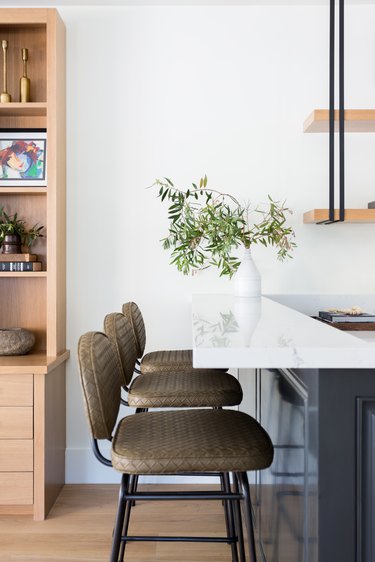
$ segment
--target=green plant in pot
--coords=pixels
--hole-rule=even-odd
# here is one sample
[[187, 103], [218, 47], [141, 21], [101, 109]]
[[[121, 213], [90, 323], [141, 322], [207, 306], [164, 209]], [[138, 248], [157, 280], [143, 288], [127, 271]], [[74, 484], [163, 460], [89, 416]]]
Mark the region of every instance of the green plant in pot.
[[[212, 266], [217, 267], [221, 276], [226, 275], [231, 278], [238, 270], [236, 293], [240, 296], [256, 296], [260, 294], [260, 277], [251, 258], [251, 249], [254, 245], [273, 246], [277, 249], [277, 256], [281, 260], [291, 257], [291, 253], [295, 245], [293, 228], [287, 225], [287, 216], [292, 211], [282, 202], [274, 201], [269, 195], [267, 207], [251, 209], [249, 205], [241, 205], [237, 199], [230, 194], [207, 188], [207, 175], [197, 184], [193, 183], [191, 188], [185, 190], [177, 188], [169, 178], [157, 179], [152, 187], [157, 187], [160, 200], [168, 203], [168, 216], [169, 224], [168, 235], [162, 239], [163, 248], [171, 251], [171, 264], [176, 265], [179, 271], [186, 274]], [[252, 278], [251, 282], [243, 281], [243, 290], [240, 286], [240, 265], [242, 270], [246, 269], [244, 277]], [[238, 256], [241, 246], [243, 256]]]
[[42, 231], [44, 227], [43, 225], [36, 224], [30, 228], [27, 228], [25, 220], [19, 218], [17, 213], [9, 214], [5, 212], [4, 207], [0, 207], [0, 246], [3, 253], [21, 253], [23, 247], [29, 249], [35, 241], [38, 238], [43, 236]]

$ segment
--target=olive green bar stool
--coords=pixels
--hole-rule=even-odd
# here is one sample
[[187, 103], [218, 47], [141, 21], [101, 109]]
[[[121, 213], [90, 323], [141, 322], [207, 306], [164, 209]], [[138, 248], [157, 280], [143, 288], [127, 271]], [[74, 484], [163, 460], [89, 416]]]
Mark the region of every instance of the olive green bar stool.
[[[247, 471], [265, 469], [273, 462], [273, 445], [267, 433], [252, 417], [244, 413], [232, 410], [196, 409], [161, 411], [127, 416], [117, 423], [123, 377], [123, 373], [113, 346], [105, 334], [98, 332], [88, 332], [80, 338], [78, 346], [80, 377], [87, 417], [95, 455], [100, 460], [122, 474], [117, 512], [111, 550], [110, 562], [123, 562], [126, 544], [136, 541], [191, 542], [217, 542], [231, 544], [233, 558], [238, 546], [240, 562], [256, 562], [256, 553], [251, 504], [247, 475]], [[155, 536], [137, 536], [128, 534], [133, 502], [140, 499], [153, 500], [217, 500], [231, 503], [235, 514], [234, 523], [230, 535], [223, 537], [159, 536], [155, 527]], [[185, 473], [213, 472], [234, 473], [234, 491], [229, 488], [224, 491], [180, 492], [134, 492], [132, 481], [137, 475], [177, 475]], [[111, 442], [111, 459], [106, 459], [99, 451], [98, 440], [106, 439]], [[248, 559], [243, 546], [243, 535], [240, 511], [241, 504], [246, 530]]]
[[237, 406], [242, 400], [243, 395], [242, 389], [237, 379], [228, 373], [211, 369], [207, 370], [190, 370], [155, 372], [151, 376], [141, 375], [133, 378], [134, 367], [138, 356], [137, 344], [129, 317], [121, 313], [116, 312], [107, 315], [104, 320], [104, 330], [116, 350], [122, 370], [122, 386], [128, 391], [127, 405], [140, 409], [173, 407], [171, 408], [204, 407], [221, 408], [225, 406]]
[[[181, 350], [162, 350], [150, 352], [144, 355], [146, 343], [146, 330], [144, 320], [141, 312], [137, 304], [133, 302], [128, 302], [122, 305], [122, 312], [130, 321], [136, 342], [137, 350], [137, 363], [136, 372], [143, 374], [149, 374], [171, 372], [193, 372], [198, 370], [193, 367], [193, 357], [191, 349]], [[199, 369], [199, 372], [207, 372], [211, 369]], [[227, 371], [227, 369], [216, 369], [216, 371]]]

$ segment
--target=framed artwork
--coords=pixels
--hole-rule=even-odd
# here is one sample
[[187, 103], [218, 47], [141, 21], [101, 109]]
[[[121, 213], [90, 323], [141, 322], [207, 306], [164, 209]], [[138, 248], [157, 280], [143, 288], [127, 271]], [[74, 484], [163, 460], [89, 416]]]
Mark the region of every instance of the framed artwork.
[[46, 150], [47, 146], [47, 137], [45, 129], [8, 130], [4, 129], [0, 129], [0, 187], [11, 186], [47, 186], [47, 154]]

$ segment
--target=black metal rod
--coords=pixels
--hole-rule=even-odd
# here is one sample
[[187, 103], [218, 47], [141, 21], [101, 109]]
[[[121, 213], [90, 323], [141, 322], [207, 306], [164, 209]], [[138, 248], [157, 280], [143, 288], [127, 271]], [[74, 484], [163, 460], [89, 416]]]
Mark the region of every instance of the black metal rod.
[[[228, 538], [235, 536], [236, 530], [235, 532], [234, 511], [234, 502], [230, 501], [225, 501], [224, 503], [226, 507], [228, 514], [229, 529]], [[231, 493], [230, 481], [228, 473], [224, 473], [223, 477], [224, 479], [224, 491], [227, 493]], [[238, 554], [236, 545], [234, 541], [231, 541], [232, 558], [232, 562], [238, 562]]]
[[334, 147], [334, 131], [335, 125], [334, 121], [335, 117], [335, 97], [334, 93], [335, 85], [335, 0], [330, 0], [330, 38], [329, 61], [329, 221], [334, 221], [334, 169], [335, 163], [334, 158], [335, 154]]
[[120, 539], [125, 542], [131, 541], [136, 542], [196, 542], [215, 543], [213, 542], [224, 543], [231, 543], [237, 541], [237, 537], [230, 538], [226, 537], [191, 537], [187, 536], [183, 537], [177, 536], [124, 536]]
[[339, 213], [340, 222], [345, 220], [345, 163], [344, 159], [345, 155], [345, 148], [344, 144], [345, 132], [344, 96], [344, 0], [340, 0], [339, 3], [339, 204], [340, 208]]
[[93, 438], [92, 437], [91, 442], [92, 448], [95, 456], [100, 462], [106, 466], [108, 466], [112, 467], [112, 463], [110, 459], [108, 459], [102, 455], [101, 451], [100, 451], [97, 439]]
[[208, 500], [235, 500], [242, 499], [243, 495], [240, 493], [227, 493], [209, 491], [205, 492], [139, 492], [126, 494], [126, 500], [201, 500], [203, 499]]

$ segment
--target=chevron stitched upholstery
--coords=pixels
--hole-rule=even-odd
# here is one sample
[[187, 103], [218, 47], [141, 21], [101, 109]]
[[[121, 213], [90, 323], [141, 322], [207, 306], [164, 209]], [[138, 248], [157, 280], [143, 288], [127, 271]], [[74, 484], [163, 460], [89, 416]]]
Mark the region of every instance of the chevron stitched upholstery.
[[186, 407], [217, 407], [237, 405], [242, 401], [242, 389], [236, 378], [226, 373], [214, 371], [206, 372], [197, 372], [168, 373], [156, 373], [151, 376], [142, 375], [134, 379], [128, 394], [128, 400], [129, 406], [141, 408]]
[[120, 400], [122, 376], [121, 369], [111, 344], [106, 335], [100, 332], [89, 332], [81, 336], [78, 345], [78, 354], [81, 384], [84, 396], [84, 402], [92, 436], [96, 439], [110, 439], [116, 422], [120, 404]]
[[137, 350], [136, 341], [134, 337], [131, 322], [127, 317], [120, 313], [109, 313], [104, 320], [104, 331], [117, 351], [118, 357], [122, 367], [123, 375], [123, 386], [128, 386], [132, 378], [137, 358]]
[[224, 472], [235, 472], [262, 469], [270, 465], [273, 458], [273, 445], [268, 435], [255, 419], [244, 413], [231, 410], [176, 410], [138, 414], [121, 419], [112, 443], [112, 462], [116, 470], [130, 474], [165, 474], [170, 473], [215, 471]]
[[[142, 374], [152, 374], [158, 372], [180, 372], [184, 371], [189, 372], [194, 371], [192, 353], [192, 349], [176, 350], [164, 350], [147, 353], [143, 357], [146, 343], [146, 334], [144, 321], [140, 310], [136, 303], [132, 302], [126, 302], [122, 308], [122, 313], [130, 320], [133, 330], [134, 336], [136, 340], [138, 353], [137, 358], [141, 359], [140, 370]], [[198, 369], [202, 372], [208, 372], [212, 369]], [[226, 373], [227, 369], [215, 369]]]
[[139, 308], [136, 303], [132, 302], [128, 302], [123, 305], [122, 309], [122, 313], [128, 318], [131, 323], [137, 347], [137, 358], [141, 358], [144, 353], [146, 342], [146, 333], [145, 326], [142, 314]]
[[186, 349], [188, 350], [164, 350], [147, 353], [143, 358], [141, 364], [141, 370], [142, 374], [151, 374], [158, 371], [173, 372], [174, 370], [183, 371], [190, 371], [193, 369], [192, 362], [192, 350]]

